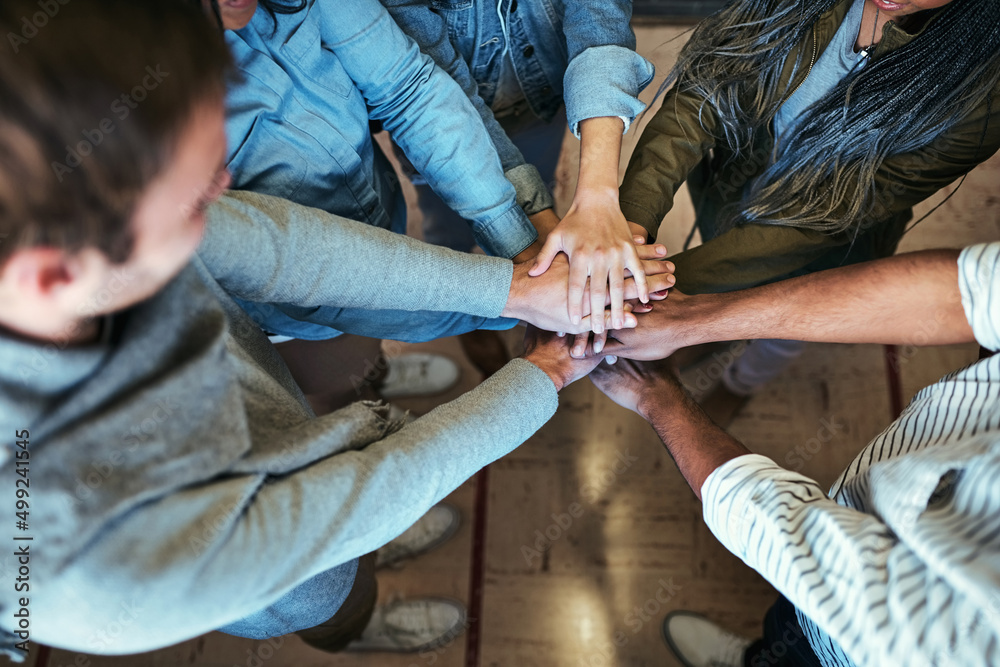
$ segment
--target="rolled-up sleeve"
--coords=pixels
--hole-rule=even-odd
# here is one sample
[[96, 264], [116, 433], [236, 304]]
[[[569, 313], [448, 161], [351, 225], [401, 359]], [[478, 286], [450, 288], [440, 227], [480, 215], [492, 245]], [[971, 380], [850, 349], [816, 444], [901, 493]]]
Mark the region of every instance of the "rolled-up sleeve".
[[958, 262], [959, 270], [959, 281], [963, 307], [976, 339], [983, 347], [995, 351], [1000, 350], [1000, 242], [980, 244], [966, 248], [960, 255]]
[[653, 79], [654, 67], [650, 62], [635, 52], [635, 37], [630, 25], [632, 10], [632, 0], [580, 0], [566, 3], [564, 30], [569, 56], [569, 63], [564, 78], [564, 96], [569, 126], [575, 135], [579, 137], [579, 123], [587, 118], [616, 116], [622, 118], [627, 132], [631, 123], [647, 106], [637, 98], [639, 94]]
[[638, 94], [651, 82], [654, 72], [651, 64], [631, 49], [612, 45], [591, 47], [582, 53], [569, 64], [564, 79], [565, 98], [568, 123], [573, 133], [579, 138], [579, 124], [584, 120], [597, 117], [620, 117], [624, 123], [624, 132], [628, 131], [635, 118], [646, 109], [646, 104], [638, 98]]

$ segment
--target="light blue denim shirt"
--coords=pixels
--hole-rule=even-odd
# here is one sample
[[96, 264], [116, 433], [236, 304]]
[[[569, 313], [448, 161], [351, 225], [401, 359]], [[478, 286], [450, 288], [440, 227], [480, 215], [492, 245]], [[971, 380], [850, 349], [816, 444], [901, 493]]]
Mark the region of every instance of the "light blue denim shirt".
[[490, 112], [507, 52], [511, 56], [520, 86], [533, 112], [545, 121], [551, 119], [564, 101], [569, 125], [577, 137], [579, 122], [592, 117], [621, 116], [627, 127], [646, 106], [637, 96], [653, 79], [654, 66], [635, 52], [635, 37], [630, 25], [632, 1], [624, 0], [381, 0], [401, 27], [469, 93], [489, 130], [506, 172], [525, 161], [497, 123]]
[[273, 195], [398, 232], [405, 231], [405, 211], [394, 170], [370, 137], [369, 119], [380, 121], [437, 193], [463, 217], [471, 221], [478, 243], [490, 254], [512, 258], [537, 239], [537, 233], [516, 201], [515, 189], [504, 176], [499, 159], [476, 112], [461, 89], [403, 34], [377, 0], [309, 0], [304, 11], [274, 18], [260, 10], [245, 29], [225, 32], [241, 77], [229, 88], [227, 127], [230, 150], [228, 160], [236, 188]]

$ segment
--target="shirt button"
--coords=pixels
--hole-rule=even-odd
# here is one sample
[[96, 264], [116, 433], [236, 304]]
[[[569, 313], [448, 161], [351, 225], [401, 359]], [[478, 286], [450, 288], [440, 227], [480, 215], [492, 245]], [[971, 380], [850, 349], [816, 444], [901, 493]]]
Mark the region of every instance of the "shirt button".
[[517, 0], [512, 0], [512, 2], [510, 8], [510, 13], [516, 12], [518, 5], [518, 4]]
[[528, 58], [532, 56], [534, 52], [534, 49], [532, 45], [528, 45], [523, 51], [523, 57]]
[[550, 95], [552, 92], [552, 88], [548, 86], [546, 86], [541, 89], [542, 94], [546, 95]]
[[367, 207], [366, 212], [367, 216], [371, 216], [374, 212], [376, 208], [376, 204], [371, 204]]

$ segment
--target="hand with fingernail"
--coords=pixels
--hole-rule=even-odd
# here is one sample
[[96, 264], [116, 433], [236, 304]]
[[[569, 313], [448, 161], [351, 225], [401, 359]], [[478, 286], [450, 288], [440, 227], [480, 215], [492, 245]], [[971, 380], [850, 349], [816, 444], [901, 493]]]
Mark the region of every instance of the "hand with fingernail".
[[588, 209], [572, 209], [550, 234], [531, 266], [530, 275], [536, 277], [541, 276], [551, 269], [557, 257], [565, 257], [569, 262], [569, 281], [567, 287], [567, 301], [571, 323], [579, 324], [588, 313], [610, 304], [611, 316], [606, 326], [603, 318], [592, 319], [590, 330], [601, 335], [607, 328], [620, 329], [625, 327], [625, 301], [631, 297], [625, 295], [625, 280], [630, 274], [637, 289], [633, 297], [644, 303], [649, 301], [651, 289], [647, 278], [646, 261], [665, 258], [667, 251], [664, 245], [657, 244], [646, 246], [646, 231], [625, 220], [615, 204], [595, 211]]
[[548, 375], [558, 391], [573, 382], [588, 375], [602, 361], [601, 357], [590, 354], [578, 359], [569, 355], [569, 344], [565, 337], [560, 337], [555, 333], [543, 331], [529, 324], [525, 336], [525, 351], [522, 358], [534, 364]]
[[[520, 319], [545, 330], [573, 334], [579, 334], [592, 331], [596, 327], [603, 332], [609, 329], [631, 328], [636, 326], [636, 320], [632, 311], [642, 304], [638, 302], [640, 291], [635, 279], [627, 271], [623, 280], [622, 291], [624, 299], [636, 302], [627, 312], [622, 303], [621, 315], [616, 316], [614, 309], [604, 310], [611, 302], [608, 294], [599, 305], [600, 317], [593, 317], [590, 301], [583, 302], [579, 318], [574, 316], [567, 300], [571, 269], [569, 261], [563, 256], [556, 256], [543, 274], [533, 277], [527, 264], [514, 265], [508, 301], [500, 316]], [[649, 299], [654, 301], [666, 299], [668, 290], [675, 284], [673, 263], [667, 261], [647, 259], [641, 262], [641, 268], [644, 273]]]

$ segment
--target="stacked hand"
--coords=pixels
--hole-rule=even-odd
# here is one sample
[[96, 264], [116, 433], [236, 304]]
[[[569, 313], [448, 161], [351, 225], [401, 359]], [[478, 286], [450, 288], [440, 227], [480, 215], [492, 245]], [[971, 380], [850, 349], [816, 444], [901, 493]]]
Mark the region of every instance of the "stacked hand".
[[559, 392], [566, 386], [590, 373], [601, 361], [601, 357], [592, 355], [577, 360], [569, 356], [566, 339], [554, 333], [541, 330], [529, 324], [525, 337], [525, 351], [522, 357], [546, 372]]
[[583, 377], [589, 375], [595, 386], [616, 403], [647, 418], [648, 407], [642, 402], [649, 397], [658, 400], [683, 395], [673, 364], [668, 360], [643, 362], [624, 359], [614, 365], [601, 363], [605, 356], [596, 353], [591, 345], [587, 346], [583, 355], [578, 358], [570, 355], [570, 342], [565, 338], [529, 325], [525, 338], [525, 352], [523, 356], [548, 374], [558, 390]]
[[596, 366], [590, 374], [592, 383], [615, 403], [640, 415], [648, 418], [648, 407], [643, 401], [650, 399], [661, 401], [669, 398], [672, 393], [684, 393], [676, 376], [676, 370], [670, 360], [662, 360], [646, 362], [623, 359], [613, 366], [605, 364]]
[[[606, 328], [603, 319], [593, 319], [589, 330], [601, 335], [607, 328], [620, 329], [624, 327], [624, 303], [629, 298], [637, 298], [643, 303], [648, 303], [652, 291], [647, 280], [647, 261], [666, 257], [666, 248], [658, 244], [645, 246], [646, 231], [637, 225], [627, 222], [614, 202], [585, 208], [574, 206], [567, 215], [548, 235], [538, 255], [531, 266], [530, 275], [536, 277], [546, 273], [560, 254], [565, 255], [570, 265], [567, 299], [570, 321], [575, 325], [580, 323], [585, 315], [611, 305], [611, 326]], [[625, 280], [629, 275], [633, 278], [636, 289], [635, 297], [625, 296]]]
[[[515, 265], [508, 301], [501, 316], [517, 318], [549, 331], [577, 334], [589, 333], [595, 325], [603, 331], [613, 326], [614, 311], [605, 311], [605, 306], [611, 301], [607, 294], [597, 310], [602, 316], [596, 318], [592, 317], [591, 302], [584, 303], [581, 310], [583, 316], [574, 323], [566, 301], [567, 288], [570, 280], [571, 265], [564, 256], [554, 258], [546, 273], [532, 278], [528, 264]], [[666, 299], [666, 292], [676, 282], [672, 273], [674, 268], [671, 262], [646, 259], [640, 265], [646, 277], [646, 282], [652, 301]], [[623, 279], [623, 298], [629, 300], [639, 299], [639, 289], [633, 277]], [[621, 306], [620, 328], [635, 327], [636, 323], [634, 316], [627, 312], [624, 302]]]

